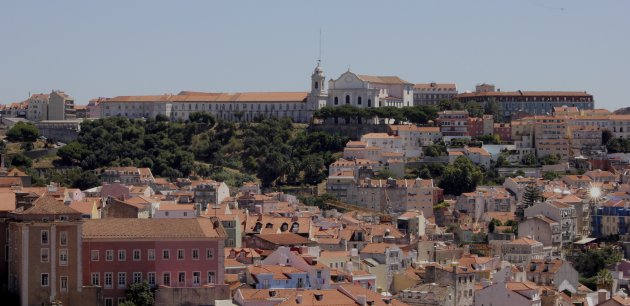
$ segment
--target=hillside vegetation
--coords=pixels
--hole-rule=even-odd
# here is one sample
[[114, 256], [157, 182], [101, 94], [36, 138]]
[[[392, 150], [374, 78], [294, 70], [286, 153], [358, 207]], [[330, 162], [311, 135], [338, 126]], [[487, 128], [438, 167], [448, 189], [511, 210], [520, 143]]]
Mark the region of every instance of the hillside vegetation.
[[184, 122], [171, 122], [164, 118], [141, 120], [132, 120], [121, 117], [102, 119], [84, 123], [78, 139], [57, 151], [63, 165], [79, 166], [84, 170], [88, 170], [111, 166], [127, 166], [150, 167], [155, 175], [173, 178], [194, 175], [227, 181], [235, 186], [258, 177], [264, 186], [312, 184], [319, 183], [326, 175], [326, 165], [334, 161], [334, 154], [342, 150], [348, 139], [342, 136], [333, 135], [323, 132], [309, 132], [302, 126], [295, 125], [288, 119], [266, 119], [256, 123], [235, 123], [221, 120], [217, 121], [209, 114], [191, 114], [191, 120]]

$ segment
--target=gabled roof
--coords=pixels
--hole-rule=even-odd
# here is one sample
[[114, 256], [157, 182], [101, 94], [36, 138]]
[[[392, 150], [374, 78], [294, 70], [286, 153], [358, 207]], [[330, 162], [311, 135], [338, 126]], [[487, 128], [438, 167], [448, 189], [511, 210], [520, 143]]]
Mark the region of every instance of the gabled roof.
[[64, 204], [60, 201], [51, 196], [46, 195], [39, 198], [33, 202], [33, 206], [26, 210], [22, 212], [16, 212], [14, 213], [25, 215], [43, 215], [66, 214], [70, 215], [73, 214], [82, 214], [75, 210]]
[[362, 75], [358, 75], [357, 73], [357, 77], [361, 80], [365, 82], [375, 83], [388, 84], [403, 84], [412, 85], [414, 84], [404, 80], [397, 76], [378, 76]]

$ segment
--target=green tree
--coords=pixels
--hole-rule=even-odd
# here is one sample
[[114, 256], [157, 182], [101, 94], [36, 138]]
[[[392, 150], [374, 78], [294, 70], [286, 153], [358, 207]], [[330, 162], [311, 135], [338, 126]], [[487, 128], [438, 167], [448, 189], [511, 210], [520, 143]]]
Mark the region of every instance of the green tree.
[[612, 291], [613, 279], [612, 273], [608, 269], [604, 268], [599, 271], [596, 276], [597, 282], [597, 289], [605, 289], [608, 291]]
[[84, 190], [99, 186], [101, 185], [101, 181], [99, 179], [93, 172], [89, 171], [84, 171], [79, 175], [75, 178], [73, 179], [72, 186], [73, 188], [77, 188], [81, 190]]
[[443, 189], [446, 194], [459, 195], [463, 192], [469, 192], [474, 191], [477, 185], [482, 181], [484, 176], [482, 171], [479, 167], [474, 165], [467, 157], [459, 156], [453, 164], [446, 166], [438, 186]]
[[30, 168], [32, 165], [32, 159], [22, 154], [16, 154], [18, 155], [14, 155], [11, 159], [10, 164], [15, 167], [21, 167]]
[[613, 134], [610, 130], [606, 129], [605, 128], [602, 132], [602, 143], [603, 145], [607, 145], [610, 140], [613, 139], [614, 135]]
[[523, 164], [529, 166], [536, 166], [538, 165], [538, 161], [536, 157], [533, 153], [528, 153], [523, 156], [522, 161]]
[[387, 169], [381, 169], [375, 176], [375, 178], [381, 179], [396, 178], [397, 178], [397, 175], [392, 172], [391, 170]]
[[40, 134], [38, 129], [32, 123], [18, 122], [6, 132], [6, 136], [9, 141], [15, 142], [22, 141], [26, 141], [31, 142], [36, 141]]
[[572, 261], [574, 267], [578, 272], [580, 276], [580, 282], [588, 286], [591, 290], [596, 290], [598, 281], [597, 274], [602, 270], [620, 261], [623, 257], [622, 253], [614, 247], [608, 246], [603, 248], [593, 249], [589, 249], [583, 252], [577, 253]]
[[534, 182], [529, 182], [526, 186], [523, 192], [522, 200], [520, 205], [516, 212], [517, 217], [521, 220], [525, 219], [524, 218], [524, 210], [529, 207], [533, 206], [534, 204], [542, 199], [542, 194], [540, 190]]
[[23, 142], [20, 147], [24, 151], [30, 151], [34, 149], [34, 143], [29, 141], [27, 142]]
[[496, 226], [500, 226], [503, 224], [500, 221], [494, 218], [492, 218], [488, 225], [488, 233], [494, 233]]
[[431, 179], [432, 177], [430, 170], [426, 167], [424, 167], [419, 171], [418, 176], [419, 177], [422, 179]]
[[126, 298], [125, 305], [146, 306], [150, 306], [154, 305], [154, 297], [147, 282], [140, 283], [134, 283], [129, 286], [125, 291], [125, 296]]
[[503, 152], [499, 154], [498, 159], [497, 157], [496, 167], [506, 167], [510, 166], [510, 163], [508, 159], [507, 154], [506, 152]]
[[541, 163], [544, 165], [554, 165], [559, 163], [560, 161], [560, 156], [556, 154], [550, 154], [545, 156], [541, 159]]
[[486, 102], [484, 106], [484, 114], [488, 115], [492, 115], [495, 121], [502, 121], [503, 118], [501, 106], [500, 105], [496, 100], [492, 99], [492, 100]]
[[475, 137], [475, 139], [481, 141], [485, 144], [500, 144], [501, 142], [500, 136], [496, 134], [493, 134], [489, 135], [483, 135]]
[[80, 164], [83, 159], [87, 154], [85, 147], [81, 144], [75, 141], [73, 141], [58, 149], [57, 152], [57, 156], [61, 157], [62, 162], [67, 165], [76, 165]]
[[310, 184], [318, 184], [326, 177], [326, 173], [324, 171], [325, 167], [324, 162], [322, 158], [316, 155], [308, 155], [302, 162], [302, 169], [304, 172], [304, 179], [305, 183]]
[[543, 179], [547, 180], [552, 181], [558, 178], [559, 177], [558, 173], [552, 171], [548, 171], [543, 173]]

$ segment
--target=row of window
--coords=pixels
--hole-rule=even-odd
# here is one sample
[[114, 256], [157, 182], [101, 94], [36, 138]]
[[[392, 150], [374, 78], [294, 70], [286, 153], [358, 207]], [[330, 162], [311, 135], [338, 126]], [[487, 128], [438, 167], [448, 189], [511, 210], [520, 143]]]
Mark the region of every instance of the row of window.
[[[66, 266], [68, 263], [68, 249], [59, 249], [59, 265], [62, 266]], [[49, 248], [41, 248], [40, 251], [40, 262], [43, 263], [48, 263], [50, 259], [50, 252]]]
[[[138, 261], [142, 260], [142, 251], [139, 249], [132, 249], [132, 261]], [[127, 250], [123, 249], [119, 249], [117, 253], [117, 257], [118, 261], [127, 261]], [[156, 254], [155, 249], [146, 249], [147, 256], [147, 260], [152, 261], [156, 259]], [[171, 249], [162, 249], [161, 256], [162, 260], [167, 260], [171, 259]], [[200, 260], [200, 249], [191, 249], [190, 252], [191, 258], [194, 260]], [[205, 256], [206, 260], [214, 260], [214, 249], [210, 248], [206, 248]], [[114, 261], [114, 250], [105, 250], [105, 261]], [[185, 260], [185, 249], [176, 249], [176, 260]], [[100, 261], [100, 250], [91, 250], [91, 261]]]
[[[345, 104], [350, 104], [350, 95], [346, 95], [345, 98]], [[357, 98], [357, 103], [358, 105], [362, 105], [362, 98], [363, 97], [359, 96]], [[334, 104], [337, 105], [339, 104], [339, 98], [335, 96], [334, 99]], [[367, 104], [368, 107], [371, 107], [371, 99], [368, 99]]]
[[[214, 110], [233, 110], [232, 104], [228, 104], [228, 107], [226, 108], [225, 104], [209, 104], [208, 111], [213, 109], [212, 105], [215, 105]], [[278, 109], [281, 110], [290, 110], [292, 105], [293, 110], [298, 110], [298, 104], [294, 103], [289, 104], [279, 104]], [[250, 110], [255, 110], [254, 104], [245, 104], [240, 105], [235, 103], [234, 108], [236, 110], [246, 110], [248, 109], [247, 105], [249, 105]], [[264, 112], [270, 109], [275, 111], [275, 104], [268, 105], [264, 103]], [[173, 105], [173, 110], [186, 110], [185, 104], [178, 108], [177, 105]], [[257, 110], [261, 111], [263, 106], [262, 104], [257, 104]], [[299, 109], [305, 109], [305, 103], [299, 103], [300, 106]], [[194, 104], [194, 110], [199, 110], [199, 104]], [[201, 110], [206, 110], [206, 104], [201, 104]], [[188, 104], [188, 110], [191, 111], [193, 110], [192, 104]]]
[[[162, 272], [161, 285], [166, 286], [176, 285], [186, 286], [186, 272], [181, 271], [177, 273], [177, 278], [176, 282], [171, 282], [171, 272]], [[139, 283], [145, 280], [151, 286], [157, 286], [156, 272], [148, 272], [145, 279], [142, 272], [133, 272], [132, 275], [131, 283]], [[114, 272], [103, 272], [103, 288], [110, 289], [114, 288]], [[128, 282], [127, 273], [125, 272], [118, 272], [116, 281], [115, 283], [117, 288], [122, 289], [126, 288]], [[90, 278], [90, 284], [96, 286], [101, 286], [101, 272], [92, 272]], [[201, 285], [201, 271], [192, 271], [192, 285], [194, 286]], [[207, 283], [214, 284], [216, 280], [216, 271], [207, 271], [206, 278]]]
[[[41, 245], [48, 245], [49, 243], [49, 230], [41, 230], [40, 233], [40, 241]], [[60, 231], [59, 234], [59, 245], [63, 246], [67, 246], [68, 244], [68, 232], [66, 231]]]
[[[68, 276], [60, 276], [59, 287], [61, 292], [67, 292], [68, 290]], [[43, 287], [48, 287], [50, 284], [49, 274], [47, 273], [42, 273], [41, 276], [40, 281], [40, 285]]]

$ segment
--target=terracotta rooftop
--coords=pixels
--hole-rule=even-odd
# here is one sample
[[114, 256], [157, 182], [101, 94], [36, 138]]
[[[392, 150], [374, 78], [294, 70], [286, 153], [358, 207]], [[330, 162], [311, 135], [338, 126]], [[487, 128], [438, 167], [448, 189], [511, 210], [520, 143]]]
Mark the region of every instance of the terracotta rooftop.
[[414, 90], [418, 90], [441, 89], [446, 91], [447, 90], [456, 90], [456, 84], [450, 83], [418, 83], [414, 85]]
[[369, 243], [362, 249], [361, 249], [360, 253], [369, 254], [384, 254], [388, 248], [391, 249], [396, 247], [396, 245], [395, 244], [383, 243]]
[[217, 238], [226, 236], [224, 229], [219, 225], [218, 229], [213, 226], [213, 220], [205, 218], [185, 219], [145, 219], [123, 218], [107, 218], [105, 219], [95, 219], [87, 220], [83, 226], [83, 237], [89, 239], [134, 239], [157, 238]]
[[408, 84], [410, 85], [413, 84], [402, 79], [397, 76], [379, 76], [361, 75], [357, 75], [357, 77], [363, 81], [368, 82], [374, 83], [391, 84]]
[[506, 244], [516, 244], [523, 245], [521, 244], [533, 245], [541, 243], [537, 241], [527, 237], [523, 237], [509, 242]]
[[255, 236], [261, 239], [274, 244], [279, 245], [296, 245], [309, 244], [313, 244], [313, 242], [307, 238], [301, 236], [290, 232], [285, 233], [271, 234], [256, 234]]
[[569, 91], [515, 91], [511, 92], [505, 91], [495, 91], [491, 92], [482, 92], [462, 93], [457, 95], [456, 98], [481, 97], [542, 97], [591, 97], [593, 96], [585, 92]]
[[65, 214], [69, 215], [76, 214], [81, 214], [77, 211], [64, 204], [60, 201], [50, 196], [46, 195], [39, 198], [33, 202], [33, 206], [28, 209], [21, 212], [15, 212], [16, 214], [31, 215], [56, 215]]

